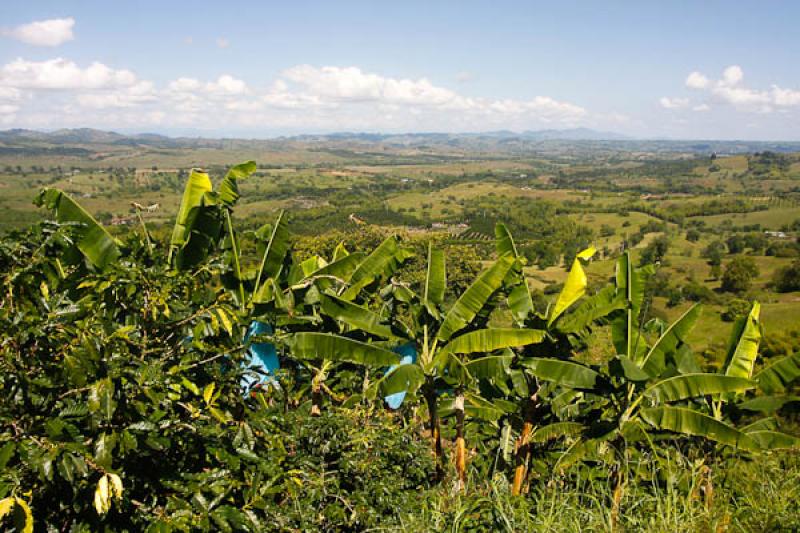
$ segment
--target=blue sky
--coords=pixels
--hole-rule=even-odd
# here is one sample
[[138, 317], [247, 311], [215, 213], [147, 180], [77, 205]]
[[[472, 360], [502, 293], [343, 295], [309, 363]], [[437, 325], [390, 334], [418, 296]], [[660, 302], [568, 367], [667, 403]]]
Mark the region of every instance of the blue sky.
[[337, 131], [472, 131], [588, 127], [647, 137], [800, 140], [800, 39], [797, 35], [800, 2], [581, 2], [445, 1], [363, 2], [113, 1], [31, 1], [0, 4], [0, 127], [58, 128], [87, 126], [124, 131], [149, 131], [210, 136], [231, 135], [261, 137], [291, 133]]

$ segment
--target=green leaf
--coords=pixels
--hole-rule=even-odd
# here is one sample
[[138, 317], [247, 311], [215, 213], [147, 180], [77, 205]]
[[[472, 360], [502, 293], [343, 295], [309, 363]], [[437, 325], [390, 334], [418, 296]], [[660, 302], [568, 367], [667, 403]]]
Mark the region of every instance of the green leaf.
[[477, 353], [486, 353], [501, 349], [523, 346], [541, 342], [545, 334], [543, 330], [508, 328], [490, 328], [471, 331], [454, 338], [440, 350], [445, 352], [462, 354]]
[[530, 373], [541, 379], [553, 382], [557, 384], [576, 389], [590, 389], [594, 388], [600, 376], [597, 372], [592, 369], [578, 363], [550, 358], [527, 358], [520, 361], [522, 365], [529, 369]]
[[419, 366], [415, 364], [401, 364], [395, 368], [383, 378], [381, 385], [381, 389], [384, 396], [386, 396], [400, 392], [414, 393], [421, 386], [424, 381], [425, 377]]
[[510, 363], [514, 356], [501, 355], [503, 356], [490, 356], [473, 359], [463, 363], [467, 370], [472, 377], [478, 379], [495, 380], [504, 378], [509, 368]]
[[755, 431], [748, 431], [746, 434], [757, 443], [758, 447], [763, 450], [792, 449], [800, 447], [800, 438], [787, 434], [775, 431], [765, 430], [759, 430]]
[[218, 192], [220, 201], [228, 207], [233, 207], [240, 197], [238, 186], [238, 180], [246, 179], [256, 172], [257, 168], [256, 162], [251, 160], [231, 167], [220, 184]]
[[385, 323], [384, 319], [379, 315], [366, 308], [339, 298], [333, 296], [322, 294], [320, 297], [321, 311], [326, 315], [349, 326], [386, 339], [397, 338], [398, 336], [393, 332], [391, 327]]
[[171, 247], [182, 247], [187, 241], [191, 229], [188, 225], [190, 212], [194, 209], [202, 206], [205, 194], [213, 191], [212, 183], [208, 174], [195, 169], [193, 169], [186, 183], [173, 230], [170, 243]]
[[575, 422], [557, 422], [542, 427], [535, 430], [530, 438], [531, 442], [542, 443], [552, 440], [565, 437], [577, 436], [584, 432], [586, 428], [583, 424]]
[[733, 392], [741, 392], [754, 388], [754, 382], [745, 378], [726, 376], [710, 373], [690, 374], [680, 375], [663, 380], [651, 386], [644, 391], [645, 395], [659, 402], [669, 402], [715, 394]]
[[106, 378], [98, 381], [90, 387], [88, 404], [90, 412], [98, 414], [108, 421], [110, 421], [116, 408], [116, 403], [114, 399], [114, 384], [110, 378]]
[[328, 333], [302, 332], [294, 335], [290, 341], [292, 355], [300, 359], [326, 359], [334, 361], [342, 361], [371, 366], [386, 366], [399, 363], [400, 358], [399, 354], [374, 345], [364, 343]]
[[552, 325], [559, 316], [581, 298], [585, 293], [588, 282], [586, 275], [581, 264], [581, 260], [589, 260], [596, 252], [594, 248], [590, 247], [579, 253], [574, 260], [566, 281], [553, 307], [548, 320], [548, 327]]
[[340, 296], [346, 300], [352, 300], [359, 294], [362, 289], [380, 277], [389, 277], [408, 259], [413, 256], [413, 253], [401, 247], [399, 239], [394, 235], [385, 240], [356, 267], [349, 280], [351, 286]]
[[556, 325], [556, 329], [565, 333], [581, 333], [616, 311], [624, 309], [626, 305], [624, 298], [616, 296], [616, 289], [612, 286], [607, 286], [595, 294], [585, 298], [576, 306], [575, 310], [563, 316]]
[[680, 344], [685, 344], [689, 334], [700, 315], [702, 308], [700, 304], [695, 304], [686, 311], [679, 319], [672, 323], [656, 342], [647, 354], [640, 366], [651, 376], [655, 377], [660, 375], [665, 370], [668, 357], [674, 357]]
[[764, 392], [768, 394], [772, 394], [785, 391], [788, 386], [794, 381], [800, 378], [800, 352], [778, 359], [768, 365], [755, 375], [753, 379], [759, 384], [759, 388]]
[[743, 317], [735, 326], [724, 365], [726, 375], [739, 377], [750, 378], [752, 374], [754, 364], [758, 354], [758, 349], [761, 338], [761, 333], [759, 323], [760, 306], [758, 302], [754, 302], [751, 310], [747, 317]]
[[736, 404], [739, 408], [751, 411], [768, 413], [772, 413], [779, 410], [788, 403], [800, 402], [800, 396], [786, 395], [769, 395], [767, 396], [757, 396], [749, 400]]
[[509, 257], [504, 257], [497, 260], [491, 267], [486, 270], [469, 286], [448, 311], [436, 335], [439, 340], [446, 341], [453, 335], [467, 326], [480, 312], [495, 293], [503, 285], [503, 281], [514, 263], [513, 259]]
[[268, 241], [262, 257], [258, 273], [256, 279], [256, 291], [265, 278], [274, 278], [278, 276], [290, 246], [290, 236], [283, 210], [272, 227], [272, 232]]
[[663, 406], [641, 410], [642, 418], [656, 428], [681, 434], [702, 437], [719, 443], [751, 450], [756, 448], [756, 443], [746, 434], [727, 424], [707, 415], [691, 409], [680, 407]]
[[443, 302], [446, 286], [446, 277], [445, 256], [443, 250], [433, 248], [433, 244], [429, 243], [428, 250], [428, 258], [425, 287], [424, 301], [435, 305], [439, 305]]
[[118, 241], [111, 236], [94, 218], [67, 194], [57, 189], [43, 189], [35, 201], [38, 206], [45, 206], [55, 212], [56, 220], [61, 223], [76, 223], [80, 225], [75, 231], [76, 237], [75, 245], [90, 264], [96, 268], [102, 270], [119, 258], [121, 254]]

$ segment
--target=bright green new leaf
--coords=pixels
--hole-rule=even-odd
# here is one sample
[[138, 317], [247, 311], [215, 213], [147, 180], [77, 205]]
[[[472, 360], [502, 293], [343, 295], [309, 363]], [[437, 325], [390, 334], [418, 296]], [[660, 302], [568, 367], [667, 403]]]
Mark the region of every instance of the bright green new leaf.
[[754, 364], [758, 354], [758, 349], [761, 338], [759, 320], [760, 306], [758, 302], [754, 302], [751, 310], [747, 317], [743, 318], [735, 325], [724, 367], [726, 375], [748, 378], [752, 375]]
[[439, 305], [443, 302], [446, 286], [446, 277], [445, 256], [443, 250], [439, 249], [435, 249], [431, 243], [429, 243], [428, 252], [428, 258], [425, 287], [424, 302]]
[[256, 162], [251, 160], [231, 167], [220, 184], [218, 192], [220, 201], [227, 207], [233, 207], [240, 197], [238, 186], [238, 181], [250, 177], [257, 169]]

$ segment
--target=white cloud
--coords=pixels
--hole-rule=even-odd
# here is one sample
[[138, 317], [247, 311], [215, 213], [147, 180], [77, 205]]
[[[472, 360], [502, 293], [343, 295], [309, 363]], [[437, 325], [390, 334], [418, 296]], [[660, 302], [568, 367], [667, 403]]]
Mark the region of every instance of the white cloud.
[[79, 94], [76, 99], [79, 104], [83, 106], [97, 109], [118, 108], [128, 108], [133, 107], [139, 104], [156, 101], [158, 98], [154, 85], [148, 81], [141, 81], [132, 86], [120, 90], [112, 91], [94, 92]]
[[229, 42], [226, 38], [221, 37], [216, 39], [216, 43], [217, 47], [224, 49], [229, 47], [230, 43]]
[[689, 74], [685, 81], [685, 85], [690, 88], [695, 89], [703, 89], [707, 88], [710, 82], [708, 78], [699, 72], [695, 71]]
[[572, 127], [578, 125], [593, 125], [591, 115], [581, 106], [541, 94], [518, 99], [492, 99], [465, 95], [424, 78], [390, 77], [353, 67], [299, 65], [288, 69], [266, 87], [253, 86], [227, 72], [209, 81], [192, 77], [179, 77], [159, 87], [150, 81], [140, 79], [133, 72], [96, 63], [84, 67], [64, 58], [36, 62], [18, 59], [0, 67], [0, 103], [6, 116], [16, 113], [15, 123], [21, 127], [129, 127], [165, 124], [176, 127], [216, 130], [220, 128], [258, 128], [329, 131], [333, 130], [392, 131], [472, 131], [484, 129], [530, 129], [540, 127]]
[[736, 65], [732, 65], [723, 70], [723, 77], [719, 83], [723, 85], [731, 86], [739, 84], [743, 79], [744, 75], [743, 71], [740, 66]]
[[93, 89], [130, 86], [136, 83], [136, 76], [129, 70], [116, 70], [96, 61], [84, 69], [73, 62], [60, 58], [50, 60], [38, 62], [26, 61], [20, 58], [5, 65], [0, 70], [0, 85], [22, 89]]
[[700, 104], [693, 107], [692, 110], [698, 112], [706, 112], [711, 110], [711, 107], [707, 104]]
[[774, 84], [770, 90], [752, 89], [744, 85], [744, 70], [738, 65], [730, 65], [723, 70], [721, 78], [713, 82], [699, 72], [693, 72], [686, 78], [686, 85], [692, 88], [706, 90], [718, 101], [731, 105], [739, 110], [763, 113], [769, 113], [776, 107], [800, 107], [800, 91], [782, 88]]
[[659, 100], [660, 105], [664, 108], [669, 109], [680, 109], [688, 107], [689, 103], [689, 98], [679, 98], [661, 97]]
[[773, 103], [777, 106], [800, 106], [800, 91], [788, 89], [783, 89], [775, 85], [774, 85], [771, 90]]
[[75, 21], [72, 17], [60, 19], [52, 19], [40, 21], [36, 21], [18, 26], [9, 30], [3, 30], [3, 34], [10, 37], [25, 43], [37, 46], [42, 46], [55, 47], [74, 39], [73, 30]]
[[227, 74], [223, 74], [215, 82], [211, 82], [206, 85], [206, 90], [211, 93], [233, 95], [240, 95], [246, 93], [248, 89], [246, 83]]

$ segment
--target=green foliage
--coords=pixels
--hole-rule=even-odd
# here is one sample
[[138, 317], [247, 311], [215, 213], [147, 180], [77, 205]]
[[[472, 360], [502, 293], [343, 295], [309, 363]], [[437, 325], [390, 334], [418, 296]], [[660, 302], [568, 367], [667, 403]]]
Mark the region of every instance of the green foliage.
[[722, 290], [727, 292], [740, 293], [746, 292], [751, 286], [752, 279], [759, 275], [759, 270], [754, 260], [748, 256], [736, 256], [731, 261], [726, 264], [722, 277]]

